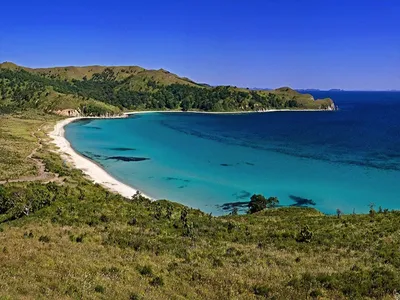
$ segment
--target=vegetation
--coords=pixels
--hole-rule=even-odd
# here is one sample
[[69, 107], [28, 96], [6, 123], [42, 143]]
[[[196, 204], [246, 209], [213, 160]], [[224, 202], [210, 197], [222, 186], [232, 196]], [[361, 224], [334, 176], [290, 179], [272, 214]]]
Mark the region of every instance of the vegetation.
[[[8, 145], [2, 151], [16, 152], [16, 156], [2, 162], [2, 168], [15, 177], [24, 172], [33, 173], [29, 160], [22, 159], [41, 143], [34, 157], [45, 163], [47, 172], [60, 174], [59, 180], [54, 182], [38, 181], [9, 182], [0, 185], [0, 299], [38, 298], [61, 299], [181, 299], [392, 299], [400, 288], [400, 254], [398, 250], [400, 246], [400, 212], [381, 209], [375, 211], [372, 203], [370, 213], [365, 215], [324, 215], [312, 208], [276, 207], [278, 199], [254, 194], [251, 199], [257, 211], [250, 214], [215, 217], [179, 204], [164, 200], [152, 202], [138, 194], [129, 200], [112, 193], [86, 179], [81, 172], [65, 164], [49, 144], [43, 132], [49, 129], [56, 118], [36, 113], [16, 116], [0, 116], [1, 145]], [[13, 173], [15, 163], [21, 171]], [[0, 181], [6, 176], [2, 171]]]
[[277, 197], [269, 197], [268, 199], [262, 195], [258, 195], [254, 194], [251, 198], [249, 203], [248, 205], [250, 214], [259, 212], [267, 208], [272, 208], [279, 204], [279, 201]]
[[182, 78], [163, 70], [147, 70], [137, 67], [88, 67], [78, 68], [74, 67], [43, 69], [32, 69], [20, 67], [10, 63], [2, 63], [0, 67], [0, 111], [5, 113], [18, 109], [36, 108], [49, 112], [70, 108], [78, 110], [84, 114], [98, 115], [110, 113], [117, 113], [121, 110], [180, 110], [225, 111], [253, 111], [267, 109], [298, 109], [303, 108], [326, 109], [332, 105], [332, 99], [316, 100], [310, 95], [303, 95], [289, 88], [282, 88], [271, 91], [254, 91], [228, 86], [212, 87], [195, 83], [188, 79]]

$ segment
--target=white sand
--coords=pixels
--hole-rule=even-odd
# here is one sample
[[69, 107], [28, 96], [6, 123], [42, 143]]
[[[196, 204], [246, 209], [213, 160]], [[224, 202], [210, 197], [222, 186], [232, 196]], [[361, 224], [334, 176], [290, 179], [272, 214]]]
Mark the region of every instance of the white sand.
[[[127, 198], [131, 198], [137, 191], [137, 190], [119, 181], [114, 178], [98, 165], [74, 151], [69, 142], [64, 136], [65, 131], [63, 127], [72, 122], [83, 118], [79, 117], [72, 118], [69, 118], [58, 122], [55, 126], [53, 131], [49, 135], [52, 139], [54, 144], [59, 148], [59, 152], [64, 160], [72, 164], [76, 168], [81, 170], [95, 182], [93, 183], [98, 183], [110, 191], [118, 193]], [[143, 196], [147, 196], [142, 194]]]

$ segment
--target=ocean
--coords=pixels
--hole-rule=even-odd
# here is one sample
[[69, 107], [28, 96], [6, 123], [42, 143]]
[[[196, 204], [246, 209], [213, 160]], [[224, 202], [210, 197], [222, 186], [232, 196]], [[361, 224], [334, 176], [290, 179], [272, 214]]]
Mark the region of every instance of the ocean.
[[169, 199], [216, 215], [227, 214], [236, 206], [245, 213], [247, 203], [252, 194], [278, 197], [281, 206], [310, 206], [328, 214], [334, 214], [338, 208], [344, 213], [367, 213], [371, 204], [386, 209], [400, 209], [400, 92], [317, 92], [311, 92], [315, 98], [331, 97], [339, 107], [339, 112], [287, 112], [232, 114], [160, 113], [137, 114], [125, 119], [101, 119], [83, 120], [69, 124], [66, 128], [66, 137], [76, 151], [100, 164], [104, 169], [117, 179], [156, 199]]

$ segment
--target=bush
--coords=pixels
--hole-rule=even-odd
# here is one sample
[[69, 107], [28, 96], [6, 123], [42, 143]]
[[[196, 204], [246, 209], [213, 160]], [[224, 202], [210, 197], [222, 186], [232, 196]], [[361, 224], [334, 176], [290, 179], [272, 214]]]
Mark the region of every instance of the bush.
[[254, 194], [251, 198], [249, 204], [248, 203], [249, 211], [247, 211], [251, 214], [261, 211], [267, 208], [272, 208], [279, 204], [279, 201], [277, 197], [272, 197], [266, 198], [262, 195], [258, 194], [259, 195]]
[[156, 277], [152, 280], [150, 282], [151, 285], [154, 286], [164, 286], [164, 282], [162, 277], [158, 276]]
[[39, 241], [45, 243], [49, 243], [50, 242], [50, 238], [47, 236], [40, 236], [39, 239]]
[[263, 195], [257, 194], [259, 195], [254, 194], [251, 198], [251, 199], [248, 205], [250, 214], [256, 213], [265, 209], [266, 209], [267, 205], [267, 200]]
[[305, 242], [307, 243], [311, 241], [313, 234], [309, 229], [309, 228], [306, 224], [306, 226], [302, 228], [296, 240], [299, 242]]
[[109, 220], [108, 216], [107, 216], [103, 214], [100, 216], [100, 221], [104, 223], [108, 223], [109, 221]]
[[95, 291], [98, 293], [104, 293], [105, 290], [103, 286], [99, 285], [96, 285], [95, 287]]
[[254, 294], [258, 296], [262, 296], [266, 298], [270, 296], [270, 288], [269, 288], [266, 286], [254, 286], [253, 289]]
[[138, 270], [141, 275], [146, 276], [152, 276], [153, 274], [153, 272], [151, 266], [147, 265], [141, 267], [140, 266]]
[[140, 296], [139, 295], [135, 293], [131, 293], [129, 297], [129, 300], [139, 300], [140, 298]]

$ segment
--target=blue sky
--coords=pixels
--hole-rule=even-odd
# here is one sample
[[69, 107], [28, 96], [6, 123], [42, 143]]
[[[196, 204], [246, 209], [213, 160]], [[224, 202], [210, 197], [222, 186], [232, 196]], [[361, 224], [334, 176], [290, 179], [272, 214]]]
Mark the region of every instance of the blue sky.
[[30, 0], [10, 1], [4, 0], [1, 5], [0, 32], [0, 61], [12, 61], [18, 64], [33, 67], [100, 64], [105, 65], [138, 65], [148, 68], [162, 68], [197, 81], [215, 85], [224, 84], [248, 87], [271, 87], [290, 86], [296, 88], [332, 88], [377, 90], [400, 89], [400, 1], [388, 0], [289, 0], [239, 1], [235, 0], [193, 1], [100, 1], [54, 1]]

